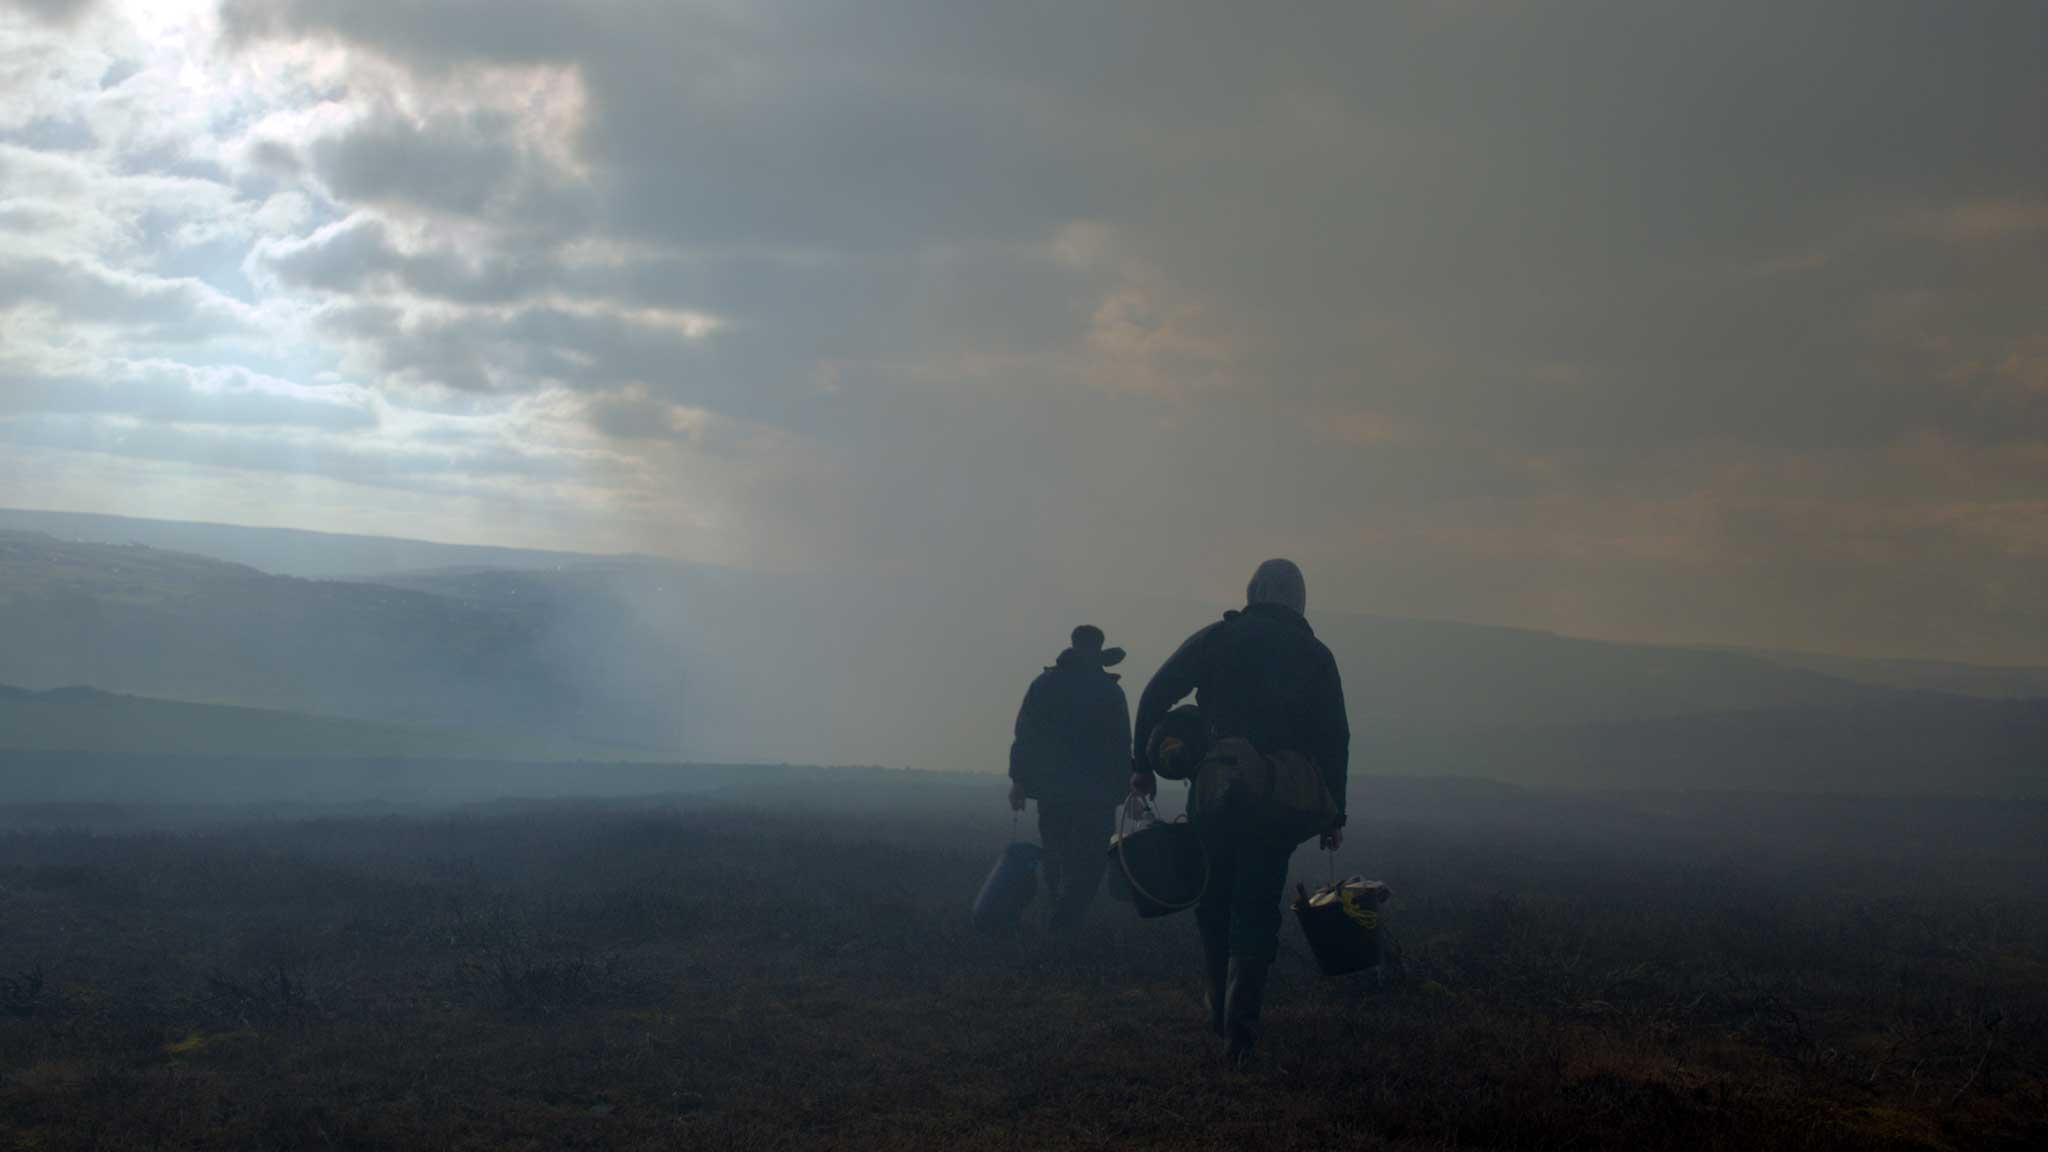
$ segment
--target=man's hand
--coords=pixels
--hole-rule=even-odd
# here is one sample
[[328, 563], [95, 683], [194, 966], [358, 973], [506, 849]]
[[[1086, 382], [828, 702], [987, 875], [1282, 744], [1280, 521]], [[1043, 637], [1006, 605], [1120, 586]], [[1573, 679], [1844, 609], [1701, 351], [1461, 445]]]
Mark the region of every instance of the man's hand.
[[1013, 782], [1008, 795], [1009, 808], [1015, 812], [1025, 811], [1027, 799], [1024, 787], [1022, 782]]
[[1130, 789], [1132, 794], [1149, 798], [1156, 795], [1157, 785], [1155, 775], [1149, 771], [1134, 771], [1130, 779]]
[[1341, 848], [1343, 841], [1343, 829], [1338, 827], [1322, 834], [1319, 840], [1320, 847], [1324, 850], [1333, 852]]

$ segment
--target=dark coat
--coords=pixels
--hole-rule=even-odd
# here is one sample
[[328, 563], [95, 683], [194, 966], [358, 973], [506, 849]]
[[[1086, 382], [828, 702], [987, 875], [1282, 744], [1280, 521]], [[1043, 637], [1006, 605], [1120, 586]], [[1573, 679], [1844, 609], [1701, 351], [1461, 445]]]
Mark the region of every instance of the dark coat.
[[1195, 633], [1159, 669], [1139, 699], [1133, 763], [1143, 763], [1143, 741], [1171, 707], [1192, 691], [1212, 731], [1219, 738], [1242, 737], [1263, 753], [1299, 752], [1313, 759], [1341, 813], [1345, 807], [1350, 734], [1341, 681], [1334, 657], [1300, 614], [1280, 605], [1257, 603]]
[[1114, 803], [1127, 792], [1128, 753], [1131, 736], [1128, 704], [1117, 677], [1070, 649], [1036, 678], [1028, 690], [1018, 715], [1010, 755], [1009, 777], [1022, 784], [1028, 797], [1058, 803], [1089, 802]]

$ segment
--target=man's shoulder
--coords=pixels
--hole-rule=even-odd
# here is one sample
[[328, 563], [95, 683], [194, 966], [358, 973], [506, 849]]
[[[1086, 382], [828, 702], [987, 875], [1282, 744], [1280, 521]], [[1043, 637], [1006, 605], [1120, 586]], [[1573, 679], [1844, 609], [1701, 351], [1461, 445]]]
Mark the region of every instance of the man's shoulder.
[[1330, 676], [1335, 676], [1339, 674], [1338, 662], [1333, 651], [1323, 641], [1317, 640], [1316, 646], [1319, 662]]
[[1234, 610], [1228, 612], [1220, 619], [1213, 621], [1194, 632], [1183, 643], [1183, 650], [1199, 651], [1220, 635], [1240, 627], [1245, 618], [1241, 612]]

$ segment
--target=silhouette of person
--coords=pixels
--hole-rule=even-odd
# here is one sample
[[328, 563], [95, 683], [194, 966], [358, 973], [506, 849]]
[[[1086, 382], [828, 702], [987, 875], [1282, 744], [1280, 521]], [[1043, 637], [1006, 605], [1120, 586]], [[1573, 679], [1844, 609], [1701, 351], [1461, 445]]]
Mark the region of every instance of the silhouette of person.
[[[1334, 849], [1341, 843], [1350, 736], [1341, 682], [1334, 657], [1305, 621], [1306, 592], [1304, 575], [1293, 562], [1278, 558], [1261, 564], [1247, 586], [1247, 606], [1196, 632], [1160, 668], [1141, 695], [1134, 733], [1131, 790], [1152, 795], [1157, 783], [1144, 754], [1144, 742], [1173, 706], [1192, 691], [1214, 739], [1242, 738], [1261, 754], [1296, 753], [1310, 758], [1338, 811], [1338, 826], [1322, 835], [1323, 847]], [[1267, 972], [1277, 952], [1281, 900], [1296, 839], [1218, 814], [1195, 813], [1196, 828], [1209, 855], [1209, 880], [1197, 909], [1211, 1028], [1227, 1040], [1226, 1056], [1234, 1065], [1246, 1062], [1255, 1044]]]
[[1128, 703], [1116, 676], [1105, 670], [1121, 661], [1125, 654], [1120, 648], [1105, 648], [1102, 629], [1084, 624], [1073, 629], [1069, 647], [1031, 683], [1020, 708], [1010, 753], [1010, 808], [1022, 812], [1028, 799], [1036, 799], [1042, 850], [1041, 870], [1047, 891], [1046, 924], [1053, 931], [1071, 931], [1085, 919], [1104, 870], [1117, 806], [1126, 789], [1125, 773], [1130, 736]]

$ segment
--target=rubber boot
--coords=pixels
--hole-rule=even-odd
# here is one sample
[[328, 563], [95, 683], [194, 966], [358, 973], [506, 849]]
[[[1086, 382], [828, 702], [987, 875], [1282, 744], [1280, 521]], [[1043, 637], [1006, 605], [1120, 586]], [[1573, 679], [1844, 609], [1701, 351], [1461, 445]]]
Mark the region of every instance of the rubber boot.
[[1225, 1021], [1227, 1044], [1225, 1054], [1226, 1063], [1241, 1070], [1250, 1063], [1259, 1032], [1259, 1019], [1269, 965], [1268, 961], [1232, 955], [1228, 962]]
[[1212, 934], [1204, 931], [1202, 941], [1205, 969], [1205, 1006], [1208, 1012], [1210, 1030], [1220, 1038], [1227, 1038], [1226, 1011], [1229, 967], [1228, 936], [1221, 933]]

